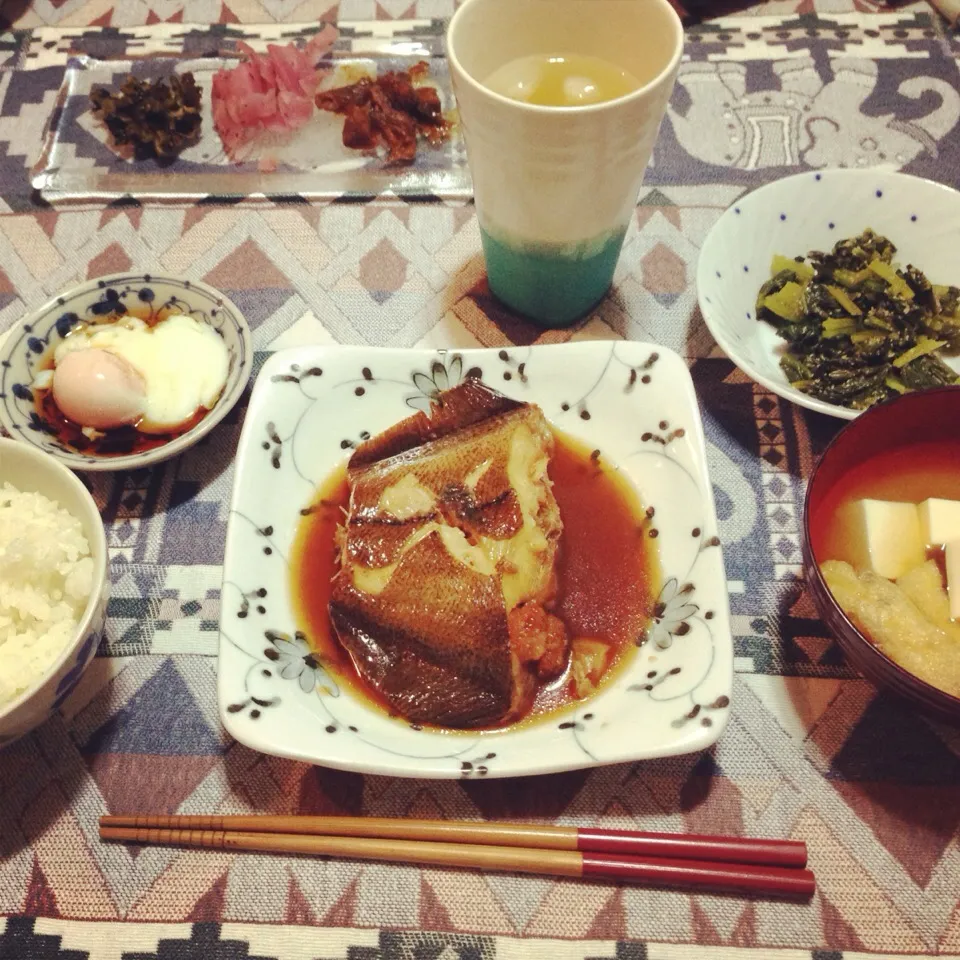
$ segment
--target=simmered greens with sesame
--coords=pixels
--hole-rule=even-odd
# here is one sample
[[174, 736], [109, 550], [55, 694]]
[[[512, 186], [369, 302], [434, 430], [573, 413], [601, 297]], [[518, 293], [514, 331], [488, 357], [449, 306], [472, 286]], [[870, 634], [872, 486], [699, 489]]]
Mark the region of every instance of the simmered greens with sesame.
[[838, 242], [830, 253], [815, 252], [792, 260], [778, 254], [772, 259], [771, 278], [760, 288], [756, 308], [758, 319], [770, 322], [790, 346], [780, 362], [792, 386], [824, 401], [861, 410], [901, 393], [960, 382], [956, 373], [940, 358], [942, 353], [960, 353], [960, 288], [931, 284], [921, 271], [910, 265], [903, 269], [892, 259], [897, 249], [888, 239], [867, 229], [860, 236]]

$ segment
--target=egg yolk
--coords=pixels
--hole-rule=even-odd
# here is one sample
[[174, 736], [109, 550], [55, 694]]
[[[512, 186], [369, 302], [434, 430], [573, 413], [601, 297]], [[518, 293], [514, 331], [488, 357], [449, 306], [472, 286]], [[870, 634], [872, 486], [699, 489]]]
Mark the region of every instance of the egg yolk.
[[143, 414], [146, 394], [143, 377], [128, 361], [104, 349], [91, 348], [67, 353], [55, 368], [52, 390], [54, 399], [62, 413], [76, 423], [97, 429], [108, 429], [137, 422]]

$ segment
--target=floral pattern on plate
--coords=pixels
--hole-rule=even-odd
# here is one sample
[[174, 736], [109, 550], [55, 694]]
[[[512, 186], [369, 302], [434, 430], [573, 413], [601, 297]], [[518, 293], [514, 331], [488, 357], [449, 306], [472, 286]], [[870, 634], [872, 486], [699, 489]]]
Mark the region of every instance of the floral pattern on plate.
[[[729, 713], [733, 653], [725, 579], [697, 402], [684, 360], [672, 352], [650, 344], [593, 342], [502, 350], [431, 351], [333, 347], [303, 347], [277, 353], [265, 365], [254, 389], [240, 445], [225, 557], [218, 684], [222, 720], [232, 735], [253, 749], [323, 765], [378, 774], [440, 778], [509, 776], [560, 771], [702, 750], [719, 738]], [[649, 625], [628, 665], [593, 697], [538, 722], [495, 731], [441, 731], [386, 716], [354, 695], [316, 656], [296, 620], [290, 584], [290, 556], [298, 524], [321, 483], [364, 440], [428, 404], [432, 395], [473, 376], [512, 397], [540, 405], [551, 424], [597, 449], [635, 485], [646, 508], [644, 531], [656, 544], [664, 579]]]

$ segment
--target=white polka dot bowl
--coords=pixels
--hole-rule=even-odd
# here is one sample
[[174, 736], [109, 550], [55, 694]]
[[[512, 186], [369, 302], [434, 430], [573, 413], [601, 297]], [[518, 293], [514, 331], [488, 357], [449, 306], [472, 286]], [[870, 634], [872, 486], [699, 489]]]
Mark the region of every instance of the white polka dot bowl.
[[[177, 456], [203, 438], [223, 419], [240, 398], [250, 378], [254, 356], [249, 326], [240, 311], [224, 294], [202, 282], [150, 273], [129, 273], [94, 278], [55, 297], [12, 329], [0, 347], [0, 424], [10, 436], [48, 454], [75, 471], [114, 471], [138, 469]], [[50, 353], [78, 322], [96, 323], [131, 314], [145, 319], [170, 313], [189, 314], [209, 324], [222, 338], [228, 351], [228, 371], [226, 383], [215, 405], [192, 428], [152, 448], [112, 453], [97, 453], [68, 446], [39, 414], [31, 386], [39, 372], [49, 365]]]
[[[867, 226], [889, 238], [897, 247], [896, 261], [904, 265], [911, 262], [934, 283], [960, 285], [960, 260], [957, 256], [957, 239], [960, 235], [960, 192], [944, 185], [892, 171], [839, 169], [805, 173], [777, 180], [744, 196], [723, 214], [707, 236], [700, 253], [697, 275], [699, 304], [708, 329], [729, 358], [751, 378], [778, 395], [814, 411], [845, 419], [854, 419], [860, 411], [821, 401], [792, 387], [778, 365], [787, 345], [769, 324], [756, 319], [755, 304], [759, 288], [769, 277], [773, 254], [795, 257], [813, 250], [828, 250], [838, 241], [861, 233]], [[946, 356], [945, 360], [960, 373], [960, 361]]]

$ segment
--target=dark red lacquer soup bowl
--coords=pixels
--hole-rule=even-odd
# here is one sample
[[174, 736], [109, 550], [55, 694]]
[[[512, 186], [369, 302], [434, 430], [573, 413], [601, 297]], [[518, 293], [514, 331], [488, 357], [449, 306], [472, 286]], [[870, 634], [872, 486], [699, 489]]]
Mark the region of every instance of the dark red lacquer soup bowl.
[[[910, 393], [866, 411], [841, 430], [820, 457], [808, 484], [804, 512], [803, 559], [807, 585], [821, 616], [853, 666], [867, 678], [909, 700], [926, 713], [960, 724], [960, 698], [921, 680], [885, 654], [857, 628], [832, 595], [818, 565], [828, 559], [843, 559], [827, 554], [833, 515], [853, 477], [876, 477], [880, 491], [860, 494], [881, 499], [910, 499], [917, 503], [929, 496], [960, 500], [960, 385], [926, 391]], [[895, 472], [907, 469], [903, 495], [889, 495], [896, 487]]]

